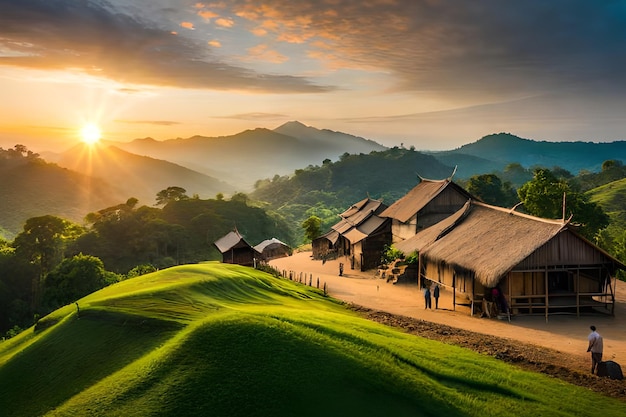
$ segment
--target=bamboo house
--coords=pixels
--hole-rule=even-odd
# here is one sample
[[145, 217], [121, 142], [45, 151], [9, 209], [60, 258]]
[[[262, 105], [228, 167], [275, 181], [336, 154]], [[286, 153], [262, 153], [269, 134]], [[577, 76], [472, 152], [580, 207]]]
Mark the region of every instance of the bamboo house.
[[542, 314], [548, 319], [549, 314], [567, 313], [579, 315], [583, 312], [599, 312], [614, 314], [616, 271], [626, 269], [623, 264], [577, 233], [574, 226], [567, 221], [543, 219], [470, 200], [455, 214], [395, 246], [406, 253], [414, 251], [419, 253], [419, 268], [421, 281], [432, 281], [449, 288], [453, 291], [455, 303], [468, 303], [473, 314], [484, 299], [488, 299], [495, 287], [504, 298], [502, 308], [506, 314]]

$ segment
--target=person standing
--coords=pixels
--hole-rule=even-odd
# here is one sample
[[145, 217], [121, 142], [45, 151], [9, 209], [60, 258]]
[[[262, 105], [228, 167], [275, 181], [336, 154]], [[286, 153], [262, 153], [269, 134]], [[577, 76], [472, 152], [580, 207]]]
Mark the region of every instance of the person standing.
[[591, 373], [593, 374], [597, 372], [597, 368], [599, 364], [602, 360], [603, 350], [603, 339], [601, 335], [596, 331], [596, 327], [593, 325], [590, 326], [591, 332], [588, 337], [588, 343], [589, 341], [587, 352], [591, 352], [591, 358], [592, 362], [591, 369]]
[[423, 290], [424, 294], [425, 302], [425, 309], [432, 309], [431, 293], [430, 288], [428, 285], [425, 285]]
[[433, 291], [433, 295], [435, 302], [435, 308], [438, 309], [438, 302], [440, 294], [440, 289], [438, 284], [436, 283], [435, 282]]

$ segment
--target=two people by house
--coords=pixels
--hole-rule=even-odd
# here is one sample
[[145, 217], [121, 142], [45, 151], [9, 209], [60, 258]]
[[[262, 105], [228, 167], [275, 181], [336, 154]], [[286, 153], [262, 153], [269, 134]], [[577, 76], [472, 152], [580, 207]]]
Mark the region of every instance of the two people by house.
[[603, 340], [602, 336], [598, 333], [595, 326], [591, 324], [590, 328], [591, 332], [588, 336], [588, 345], [587, 352], [591, 352], [591, 373], [593, 374], [597, 372], [598, 366], [602, 361], [603, 349]]

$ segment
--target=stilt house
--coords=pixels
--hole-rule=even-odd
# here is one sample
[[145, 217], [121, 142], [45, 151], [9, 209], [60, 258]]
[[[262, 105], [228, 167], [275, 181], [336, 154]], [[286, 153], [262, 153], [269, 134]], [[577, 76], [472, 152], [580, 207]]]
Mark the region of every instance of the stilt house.
[[568, 221], [543, 219], [471, 200], [453, 215], [421, 232], [411, 239], [394, 245], [404, 252], [418, 251], [422, 280], [433, 281], [452, 289], [455, 299], [474, 307], [490, 294], [494, 287], [504, 296], [504, 308], [507, 313], [546, 315], [558, 313], [604, 312], [610, 314], [614, 313], [616, 270], [626, 270], [623, 264], [578, 234], [573, 226]]

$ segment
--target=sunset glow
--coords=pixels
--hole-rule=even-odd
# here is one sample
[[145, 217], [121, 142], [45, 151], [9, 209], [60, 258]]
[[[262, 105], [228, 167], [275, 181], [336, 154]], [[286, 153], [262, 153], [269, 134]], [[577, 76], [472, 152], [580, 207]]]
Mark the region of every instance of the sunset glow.
[[529, 139], [552, 141], [613, 141], [626, 139], [626, 62], [623, 58], [623, 46], [626, 42], [626, 9], [615, 2], [517, 2], [453, 2], [373, 0], [358, 8], [353, 0], [315, 1], [269, 0], [262, 3], [240, 0], [201, 2], [194, 0], [115, 0], [87, 2], [57, 0], [52, 8], [48, 3], [11, 0], [0, 5], [0, 146], [26, 145], [38, 151], [69, 145], [76, 139], [75, 117], [96, 116], [108, 140], [127, 142], [139, 138], [167, 139], [233, 135], [248, 129], [277, 127], [294, 119], [311, 126], [354, 134], [390, 146], [414, 146], [419, 150], [449, 150], [493, 133], [508, 132]]
[[101, 131], [99, 127], [94, 124], [90, 123], [83, 126], [80, 133], [82, 141], [88, 145], [92, 145], [98, 142], [101, 138]]

